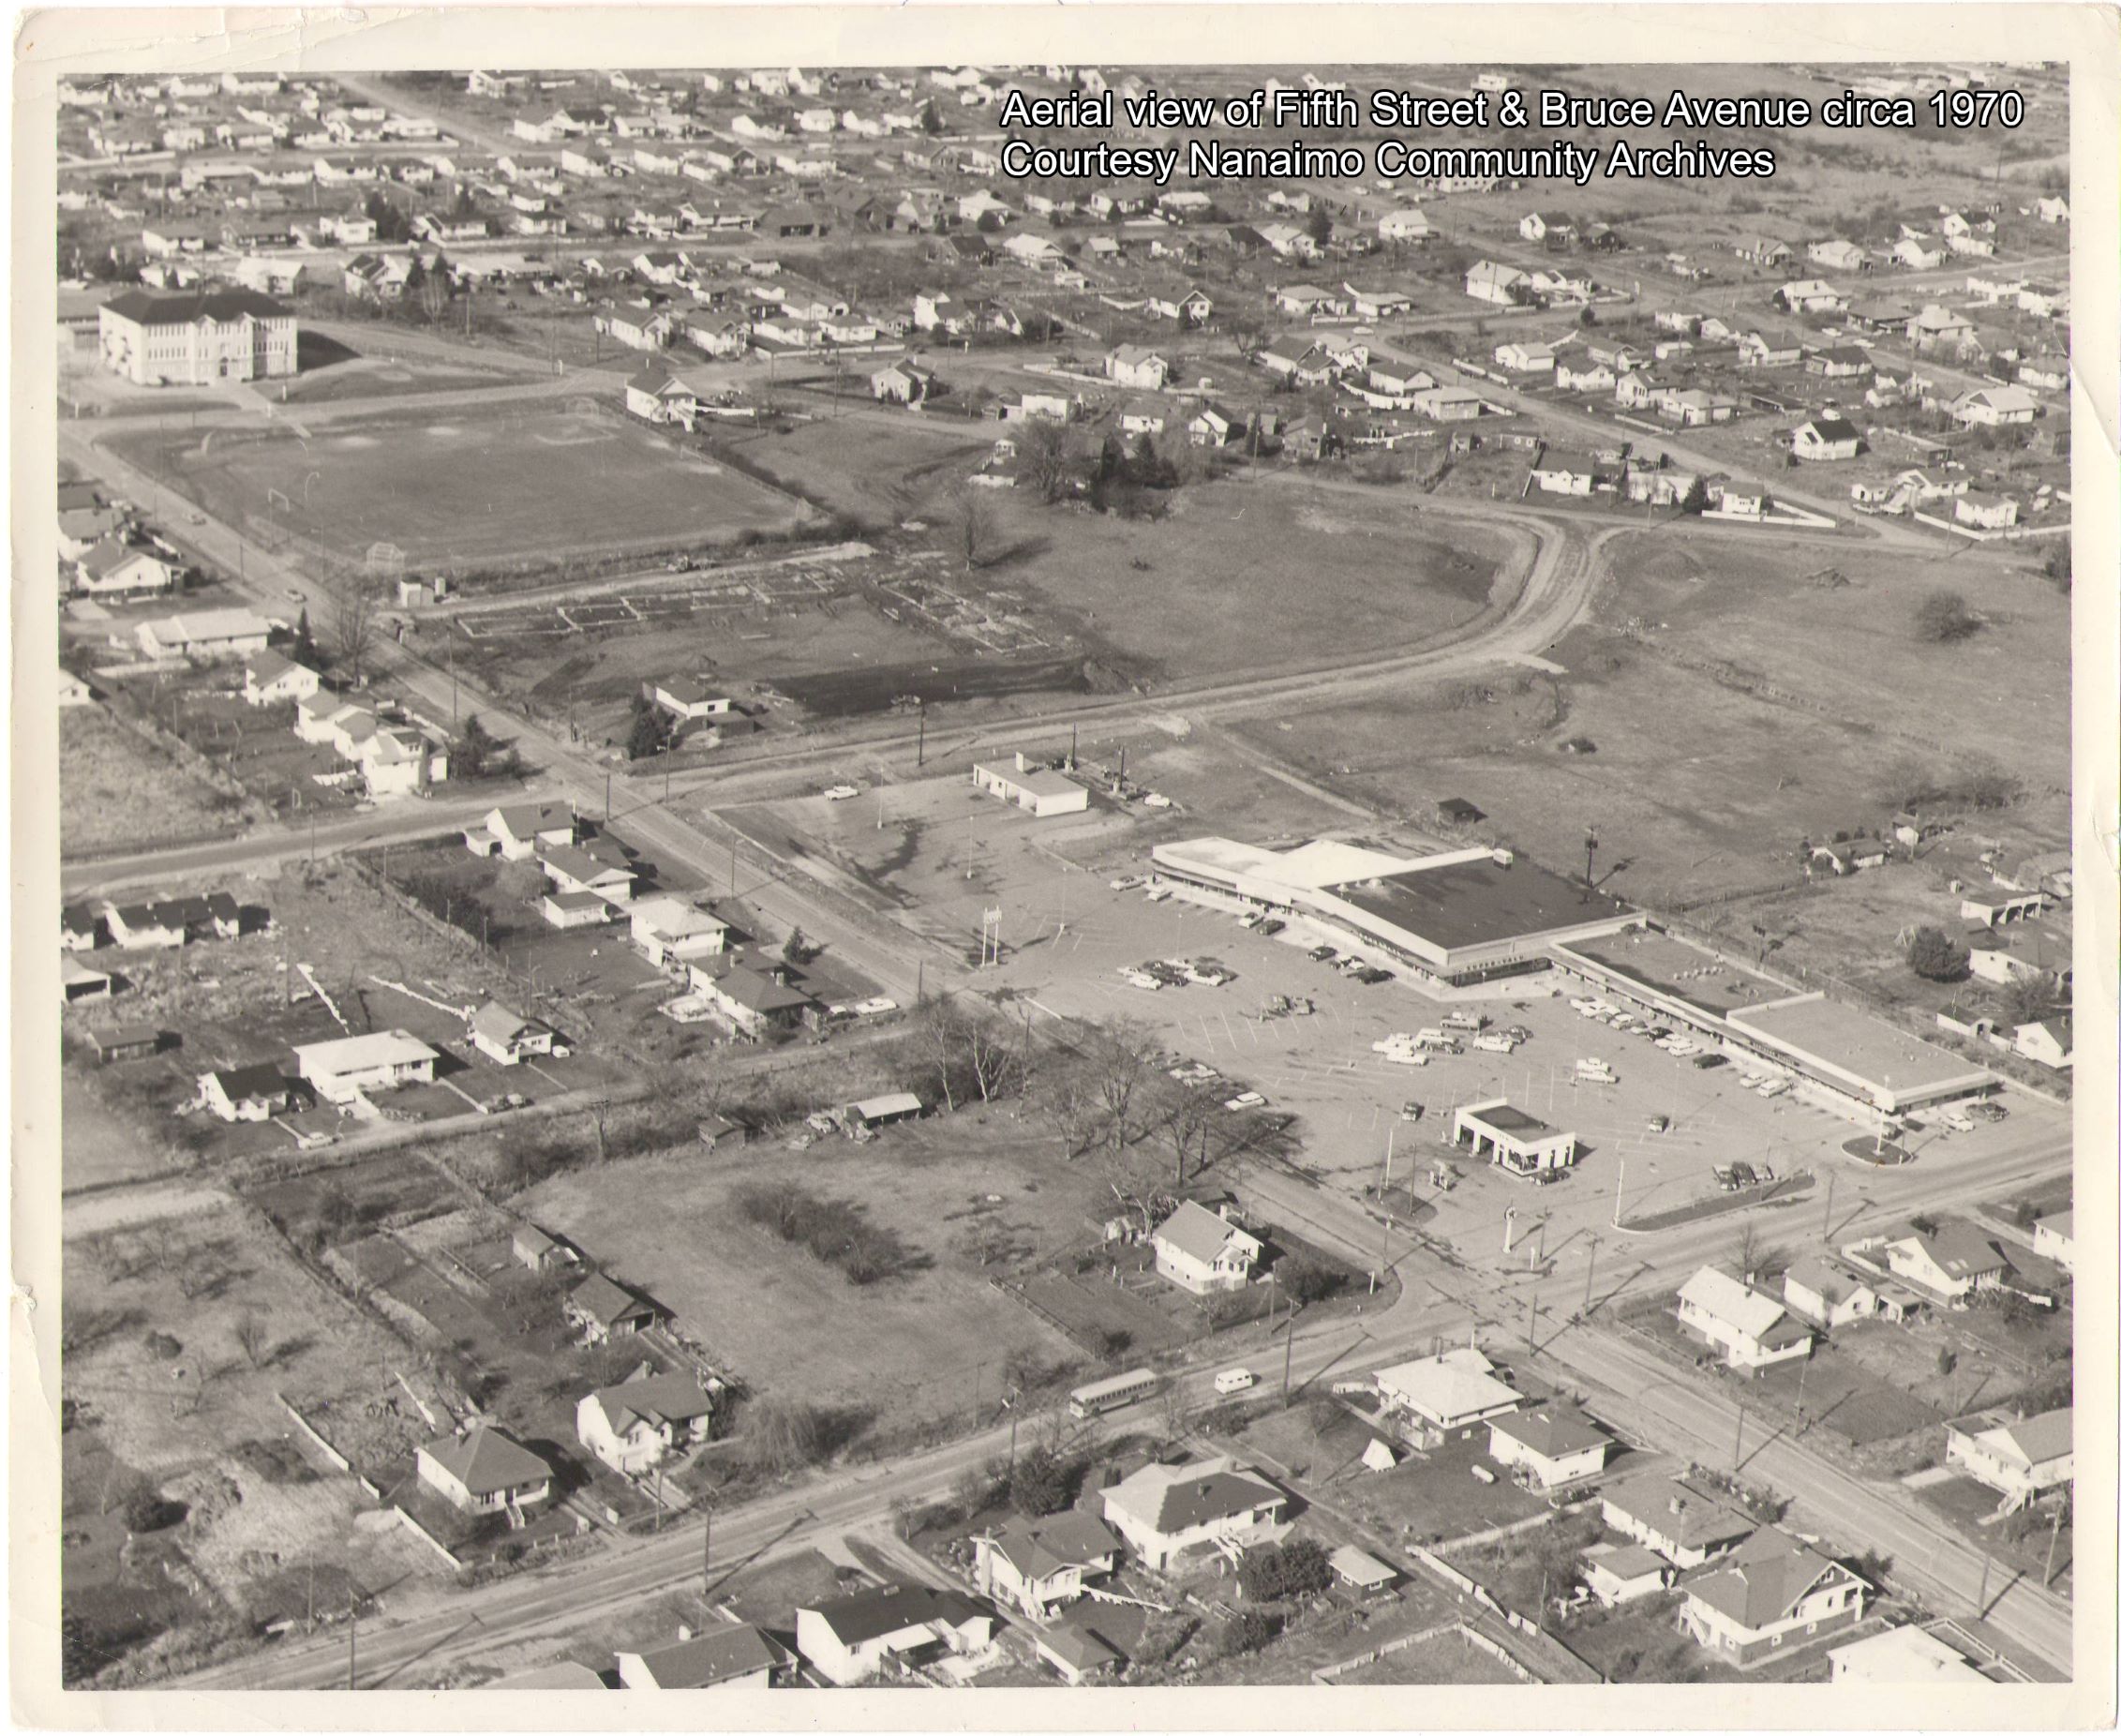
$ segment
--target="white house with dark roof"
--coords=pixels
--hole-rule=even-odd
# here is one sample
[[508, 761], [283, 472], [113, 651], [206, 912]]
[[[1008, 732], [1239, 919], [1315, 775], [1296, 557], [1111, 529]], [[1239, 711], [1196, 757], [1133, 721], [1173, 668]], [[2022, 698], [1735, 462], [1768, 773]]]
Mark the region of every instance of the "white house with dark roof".
[[516, 1509], [545, 1501], [551, 1495], [552, 1472], [547, 1463], [496, 1428], [483, 1424], [461, 1436], [433, 1443], [416, 1449], [417, 1478], [464, 1512], [485, 1513]]
[[1792, 1310], [1820, 1328], [1832, 1329], [1876, 1316], [1880, 1311], [1879, 1293], [1858, 1276], [1820, 1256], [1805, 1255], [1793, 1260], [1783, 1275], [1783, 1299]]
[[1852, 425], [1832, 412], [1821, 412], [1799, 425], [1790, 435], [1790, 450], [1800, 461], [1813, 462], [1840, 461], [1857, 456], [1862, 449], [1862, 437]]
[[670, 1453], [709, 1438], [714, 1400], [696, 1379], [677, 1373], [643, 1374], [586, 1395], [577, 1403], [577, 1438], [583, 1446], [622, 1474], [636, 1475], [652, 1469]]
[[1509, 1469], [1522, 1470], [1531, 1485], [1544, 1491], [1580, 1482], [1601, 1473], [1612, 1440], [1579, 1411], [1571, 1406], [1550, 1403], [1497, 1416], [1489, 1422], [1489, 1457]]
[[892, 1665], [904, 1669], [947, 1656], [984, 1652], [993, 1639], [993, 1618], [959, 1592], [919, 1586], [885, 1586], [796, 1609], [796, 1640], [800, 1656], [834, 1685], [850, 1686], [877, 1676]]
[[1686, 1484], [1660, 1474], [1633, 1478], [1602, 1491], [1601, 1516], [1606, 1527], [1650, 1549], [1678, 1568], [1690, 1570], [1730, 1550], [1756, 1529], [1751, 1519]]
[[1744, 1542], [1719, 1566], [1687, 1583], [1680, 1610], [1680, 1625], [1704, 1648], [1742, 1669], [1756, 1665], [1780, 1652], [1854, 1626], [1861, 1621], [1866, 1583], [1845, 1567], [1783, 1531], [1768, 1529]]
[[474, 1048], [502, 1066], [516, 1066], [530, 1056], [552, 1055], [557, 1037], [552, 1027], [542, 1021], [523, 1015], [491, 999], [474, 1012], [468, 1023], [468, 1034]]
[[1977, 1292], [2000, 1286], [2012, 1267], [1994, 1239], [1967, 1221], [1953, 1220], [1926, 1231], [1910, 1225], [1902, 1231], [1866, 1237], [1844, 1250], [1884, 1265], [1890, 1273], [1933, 1296], [1955, 1306], [1964, 1306]]
[[599, 1344], [644, 1332], [668, 1317], [668, 1311], [648, 1298], [621, 1285], [602, 1273], [591, 1273], [562, 1301], [562, 1315], [582, 1333], [589, 1343]]
[[2024, 1505], [2050, 1490], [2074, 1482], [2073, 1408], [2065, 1406], [2026, 1419], [1999, 1418], [1994, 1412], [1947, 1424], [1946, 1465], [1961, 1468], [1972, 1478], [2004, 1496], [2004, 1511]]
[[1108, 1579], [1116, 1569], [1122, 1546], [1119, 1538], [1093, 1514], [1077, 1508], [1037, 1519], [1017, 1519], [995, 1532], [975, 1537], [974, 1579], [982, 1593], [997, 1602], [1009, 1604], [1038, 1621], [1048, 1621], [1057, 1609], [1082, 1596], [1087, 1584]]
[[1782, 1302], [1713, 1267], [1703, 1266], [1679, 1290], [1676, 1312], [1681, 1327], [1721, 1354], [1727, 1368], [1753, 1370], [1809, 1355], [1813, 1343], [1813, 1332], [1793, 1319]]
[[281, 1073], [276, 1064], [266, 1062], [233, 1069], [210, 1070], [198, 1076], [198, 1103], [225, 1122], [262, 1121], [296, 1107], [300, 1098], [293, 1082]]
[[465, 832], [467, 846], [478, 855], [498, 855], [508, 861], [523, 861], [532, 856], [541, 846], [574, 846], [579, 837], [579, 825], [570, 803], [522, 803], [499, 806], [487, 813], [480, 829]]
[[1665, 1559], [1640, 1544], [1604, 1542], [1590, 1546], [1578, 1560], [1584, 1583], [1602, 1605], [1611, 1608], [1665, 1591], [1670, 1584], [1676, 1572]]
[[2033, 1245], [2035, 1253], [2051, 1260], [2066, 1270], [2074, 1271], [2073, 1211], [2066, 1211], [2040, 1219], [2035, 1223]]
[[298, 702], [318, 693], [321, 680], [317, 672], [268, 649], [251, 655], [246, 666], [243, 697], [252, 707]]
[[1103, 1517], [1145, 1566], [1160, 1572], [1182, 1559], [1217, 1550], [1234, 1554], [1254, 1544], [1277, 1539], [1288, 1501], [1282, 1490], [1227, 1454], [1176, 1465], [1151, 1462], [1102, 1493]]
[[1198, 1295], [1240, 1288], [1246, 1284], [1264, 1249], [1261, 1241], [1225, 1217], [1187, 1200], [1158, 1227], [1151, 1237], [1159, 1275]]

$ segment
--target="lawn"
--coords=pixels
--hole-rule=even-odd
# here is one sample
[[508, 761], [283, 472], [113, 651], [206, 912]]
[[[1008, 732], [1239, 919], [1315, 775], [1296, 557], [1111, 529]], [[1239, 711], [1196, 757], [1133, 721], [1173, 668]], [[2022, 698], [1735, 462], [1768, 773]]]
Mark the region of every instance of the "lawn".
[[1452, 1631], [1401, 1647], [1362, 1668], [1334, 1678], [1335, 1686], [1487, 1685], [1521, 1685], [1521, 1678], [1502, 1666], [1492, 1655], [1471, 1643], [1462, 1633]]
[[[1000, 1396], [1004, 1363], [1021, 1357], [1050, 1370], [1080, 1361], [1073, 1344], [987, 1283], [1083, 1235], [1090, 1182], [1049, 1164], [1051, 1140], [1034, 1149], [1002, 1115], [974, 1112], [891, 1130], [867, 1146], [829, 1139], [799, 1152], [776, 1144], [651, 1157], [553, 1178], [516, 1202], [544, 1229], [568, 1235], [677, 1312], [679, 1324], [758, 1392], [799, 1399], [832, 1411], [901, 1425], [988, 1414]], [[907, 1270], [863, 1286], [741, 1216], [735, 1203], [743, 1184], [769, 1176], [862, 1205], [868, 1223], [897, 1237], [911, 1255]]]
[[244, 804], [218, 790], [164, 749], [112, 719], [98, 706], [71, 708], [60, 713], [59, 764], [61, 852], [69, 858], [202, 839], [231, 830]]
[[1160, 684], [1263, 668], [1323, 666], [1421, 644], [1481, 613], [1501, 576], [1502, 545], [1455, 523], [1447, 532], [1428, 529], [1402, 496], [1371, 496], [1277, 480], [1255, 486], [1237, 482], [1197, 485], [1176, 491], [1162, 521], [1130, 521], [1041, 505], [999, 490], [997, 542], [1018, 551], [977, 576], [1030, 598], [1032, 614], [1092, 650], [1098, 660], [1141, 683]]
[[532, 412], [470, 408], [449, 420], [384, 415], [301, 439], [291, 433], [216, 430], [199, 444], [142, 435], [114, 442], [139, 463], [167, 463], [172, 485], [229, 523], [289, 529], [338, 560], [360, 562], [375, 541], [395, 543], [414, 567], [478, 567], [731, 540], [745, 531], [785, 530], [806, 516], [799, 504], [614, 412], [554, 408]]

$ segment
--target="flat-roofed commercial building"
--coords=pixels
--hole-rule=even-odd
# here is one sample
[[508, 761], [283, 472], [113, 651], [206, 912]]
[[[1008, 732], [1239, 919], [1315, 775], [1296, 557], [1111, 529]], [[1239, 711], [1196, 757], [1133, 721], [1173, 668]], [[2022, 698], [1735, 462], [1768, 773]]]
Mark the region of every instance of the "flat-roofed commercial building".
[[1454, 1144], [1470, 1145], [1471, 1151], [1516, 1176], [1531, 1176], [1574, 1166], [1577, 1153], [1576, 1135], [1556, 1129], [1498, 1098], [1464, 1106], [1456, 1111], [1453, 1128]]
[[1554, 948], [1555, 962], [1616, 1003], [1707, 1039], [1725, 1051], [1760, 1063], [1789, 1081], [1800, 1096], [1866, 1127], [1881, 1127], [1917, 1108], [1993, 1089], [1997, 1076], [1951, 1051], [1928, 1043], [1871, 1014], [1815, 993], [1804, 994], [1751, 968], [1650, 926], [1628, 934], [1574, 939]]
[[1087, 811], [1090, 794], [1086, 786], [1051, 768], [1039, 766], [1019, 752], [1011, 761], [976, 762], [972, 775], [976, 788], [1019, 806], [1037, 817]]
[[1560, 940], [1613, 934], [1643, 920], [1619, 900], [1550, 872], [1508, 850], [1475, 847], [1412, 858], [1325, 839], [1277, 851], [1217, 837], [1155, 846], [1152, 857], [1158, 877], [1182, 889], [1316, 921], [1433, 980], [1457, 983], [1548, 967], [1545, 948]]

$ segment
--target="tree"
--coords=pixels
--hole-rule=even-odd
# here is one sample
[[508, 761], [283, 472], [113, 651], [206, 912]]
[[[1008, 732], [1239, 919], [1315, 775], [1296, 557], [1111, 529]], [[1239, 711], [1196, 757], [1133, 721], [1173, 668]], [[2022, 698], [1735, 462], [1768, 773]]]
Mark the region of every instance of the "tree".
[[1698, 516], [1705, 512], [1708, 502], [1708, 495], [1705, 480], [1696, 475], [1690, 483], [1681, 500], [1680, 509], [1684, 515]]
[[1329, 215], [1322, 202], [1314, 202], [1307, 219], [1306, 232], [1309, 239], [1322, 250], [1330, 243], [1333, 233], [1333, 225]]
[[1068, 1504], [1071, 1495], [1069, 1467], [1051, 1446], [1037, 1443], [1020, 1454], [1009, 1479], [1008, 1493], [1011, 1505], [1029, 1518], [1040, 1518], [1058, 1511]]
[[329, 625], [333, 656], [355, 684], [362, 682], [364, 664], [373, 645], [379, 598], [375, 588], [364, 578], [345, 578], [332, 590], [332, 617]]
[[998, 528], [993, 506], [984, 488], [962, 483], [950, 491], [949, 518], [955, 545], [967, 573], [985, 567], [994, 557]]
[[2004, 987], [2000, 996], [2003, 1006], [2015, 1024], [2032, 1024], [2051, 1016], [2066, 1003], [2058, 978], [2053, 972], [2038, 972], [2014, 979]]
[[2071, 540], [2066, 536], [2056, 540], [2051, 547], [2041, 569], [2045, 576], [2066, 594], [2071, 590], [2072, 571]]
[[315, 668], [319, 661], [318, 652], [311, 627], [307, 607], [306, 603], [301, 609], [294, 632], [291, 660], [306, 667]]
[[792, 966], [799, 966], [809, 962], [814, 954], [814, 950], [806, 940], [801, 930], [798, 927], [792, 929], [784, 943], [781, 952], [782, 962]]
[[429, 323], [438, 323], [447, 314], [451, 292], [448, 277], [438, 262], [436, 269], [422, 271], [422, 279], [418, 287], [420, 305]]
[[1331, 1295], [1341, 1284], [1339, 1276], [1315, 1260], [1300, 1255], [1290, 1255], [1277, 1262], [1275, 1267], [1276, 1281], [1286, 1295], [1300, 1305], [1307, 1305]]
[[1049, 504], [1058, 501], [1067, 490], [1068, 476], [1068, 453], [1066, 425], [1040, 418], [1024, 423], [1016, 440], [1019, 472], [1023, 484], [1036, 489], [1041, 501]]
[[1104, 1109], [1108, 1133], [1113, 1152], [1123, 1151], [1136, 1134], [1132, 1115], [1137, 1092], [1150, 1074], [1152, 1060], [1161, 1048], [1146, 1028], [1132, 1021], [1122, 1021], [1103, 1030], [1093, 1056], [1098, 1070], [1098, 1098]]
[[1248, 1552], [1239, 1578], [1247, 1597], [1262, 1602], [1314, 1596], [1329, 1588], [1333, 1576], [1329, 1559], [1322, 1546], [1311, 1538], [1299, 1538], [1279, 1546], [1270, 1546]]
[[236, 1343], [253, 1369], [261, 1368], [267, 1359], [270, 1343], [270, 1331], [264, 1317], [255, 1310], [246, 1310], [238, 1320], [233, 1329]]
[[660, 710], [651, 704], [636, 703], [624, 747], [628, 758], [632, 761], [650, 757], [665, 748], [669, 739], [668, 726]]
[[1917, 606], [1915, 620], [1917, 635], [1926, 642], [1943, 644], [1959, 642], [1980, 631], [1984, 623], [1960, 592], [1939, 588], [1928, 593]]
[[451, 745], [451, 765], [454, 775], [463, 780], [516, 775], [521, 768], [519, 750], [512, 744], [504, 744], [493, 735], [475, 713], [466, 717]]
[[756, 1469], [775, 1474], [786, 1474], [815, 1464], [823, 1450], [826, 1432], [821, 1415], [811, 1406], [797, 1400], [769, 1396], [743, 1407], [740, 1436], [746, 1457]]
[[1919, 977], [1934, 981], [1955, 981], [1968, 974], [1969, 955], [1966, 948], [1941, 929], [1931, 924], [1915, 928], [1905, 944], [1905, 958], [1908, 965]]
[[1222, 1636], [1225, 1648], [1230, 1654], [1236, 1655], [1257, 1651], [1272, 1641], [1280, 1629], [1280, 1620], [1265, 1610], [1248, 1608], [1240, 1610], [1225, 1624]]

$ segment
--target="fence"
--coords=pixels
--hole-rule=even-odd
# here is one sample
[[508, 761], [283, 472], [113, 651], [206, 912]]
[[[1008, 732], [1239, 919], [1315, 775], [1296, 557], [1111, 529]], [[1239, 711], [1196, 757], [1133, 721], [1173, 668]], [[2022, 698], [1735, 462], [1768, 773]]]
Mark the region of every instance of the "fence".
[[1464, 1623], [1445, 1623], [1388, 1641], [1366, 1653], [1311, 1671], [1313, 1685], [1328, 1685], [1343, 1675], [1366, 1668], [1389, 1655], [1456, 1633], [1467, 1644], [1486, 1654], [1524, 1684], [1536, 1684], [1541, 1680], [1500, 1643]]

